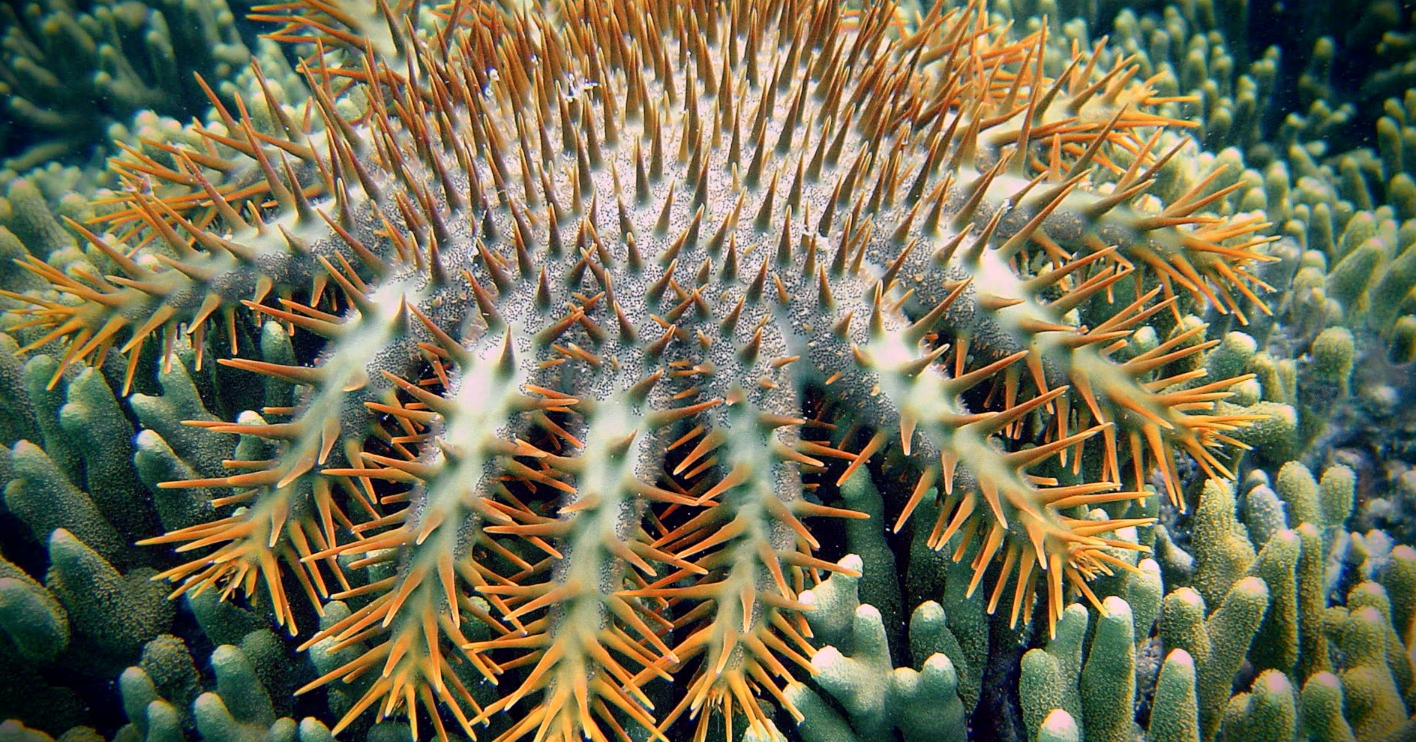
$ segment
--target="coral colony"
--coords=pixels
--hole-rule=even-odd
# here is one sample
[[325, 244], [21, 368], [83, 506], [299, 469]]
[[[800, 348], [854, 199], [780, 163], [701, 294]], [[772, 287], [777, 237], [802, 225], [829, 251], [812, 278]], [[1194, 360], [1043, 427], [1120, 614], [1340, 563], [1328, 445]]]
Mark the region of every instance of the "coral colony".
[[[1059, 59], [1047, 25], [1029, 33], [991, 21], [982, 2], [936, 7], [910, 20], [888, 2], [848, 11], [833, 0], [568, 0], [554, 15], [457, 0], [430, 13], [381, 1], [364, 12], [317, 0], [256, 9], [273, 37], [299, 54], [309, 100], [284, 102], [256, 65], [258, 96], [225, 100], [207, 88], [217, 115], [183, 143], [152, 142], [115, 161], [123, 187], [90, 223], [69, 222], [103, 268], [62, 270], [35, 256], [23, 264], [46, 285], [19, 295], [26, 349], [54, 354], [36, 394], [107, 360], [122, 398], [145, 375], [171, 372], [189, 341], [194, 372], [215, 362], [248, 385], [294, 385], [290, 400], [223, 419], [197, 414], [183, 434], [241, 443], [216, 470], [168, 477], [157, 488], [211, 493], [203, 517], [139, 543], [176, 548], [182, 561], [163, 563], [173, 595], [263, 606], [300, 644], [329, 662], [294, 694], [347, 693], [330, 734], [380, 719], [403, 719], [413, 737], [569, 740], [781, 738], [781, 728], [834, 714], [805, 683], [834, 692], [851, 672], [903, 699], [942, 689], [937, 714], [956, 736], [980, 695], [975, 639], [919, 640], [949, 633], [938, 603], [920, 605], [908, 629], [918, 670], [894, 670], [880, 612], [855, 595], [881, 563], [840, 556], [844, 532], [855, 546], [908, 536], [927, 546], [954, 594], [1014, 629], [1032, 623], [1043, 638], [1022, 664], [1024, 720], [1033, 739], [1073, 739], [1085, 705], [1087, 739], [1130, 739], [1133, 694], [1105, 695], [1135, 673], [1135, 649], [1162, 608], [1160, 572], [1137, 536], [1163, 507], [1185, 509], [1185, 478], [1206, 477], [1197, 578], [1164, 599], [1172, 632], [1154, 703], [1189, 709], [1169, 739], [1213, 738], [1254, 633], [1270, 632], [1286, 566], [1289, 605], [1300, 552], [1323, 536], [1277, 524], [1261, 556], [1234, 532], [1233, 461], [1274, 415], [1226, 402], [1253, 379], [1243, 339], [1208, 340], [1193, 311], [1244, 322], [1268, 312], [1261, 265], [1274, 259], [1263, 213], [1214, 215], [1240, 182], [1221, 186], [1222, 167], [1162, 189], [1192, 141], [1160, 107], [1188, 100], [1160, 94], [1136, 62], [1077, 44]], [[1333, 528], [1348, 512], [1303, 469], [1313, 523]], [[846, 703], [861, 741], [918, 729]], [[1292, 692], [1280, 672], [1254, 681], [1250, 707]], [[1225, 739], [1265, 727], [1241, 706]], [[1094, 612], [1093, 657], [1079, 673], [1081, 646]], [[860, 663], [869, 650], [882, 659], [876, 679]]]

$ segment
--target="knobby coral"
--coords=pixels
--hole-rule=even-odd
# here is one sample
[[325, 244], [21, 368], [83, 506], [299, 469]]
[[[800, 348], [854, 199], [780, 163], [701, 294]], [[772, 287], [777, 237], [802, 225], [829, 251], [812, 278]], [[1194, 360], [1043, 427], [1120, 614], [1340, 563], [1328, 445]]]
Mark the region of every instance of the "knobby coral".
[[87, 159], [93, 156], [88, 150], [102, 146], [109, 126], [131, 124], [135, 113], [150, 109], [177, 115], [200, 113], [205, 101], [190, 70], [201, 70], [217, 87], [227, 84], [252, 58], [226, 2], [70, 2], [59, 0], [9, 4], [0, 9], [0, 91], [4, 91], [6, 120], [0, 123], [0, 150], [8, 168], [23, 171], [57, 158]]
[[[508, 739], [629, 739], [628, 726], [690, 728], [695, 739], [741, 715], [764, 738], [773, 723], [759, 696], [798, 714], [784, 689], [812, 667], [800, 592], [840, 566], [815, 555], [831, 525], [807, 527], [802, 519], [864, 516], [832, 505], [836, 485], [867, 464], [903, 484], [884, 528], [927, 529], [929, 546], [972, 558], [970, 594], [987, 583], [990, 609], [1055, 625], [1075, 592], [1098, 604], [1087, 581], [1133, 565], [1115, 551], [1142, 548], [1108, 534], [1150, 520], [1123, 517], [1127, 502], [1153, 497], [1149, 474], [1178, 502], [1180, 452], [1213, 477], [1228, 477], [1224, 449], [1243, 445], [1228, 435], [1256, 416], [1213, 409], [1243, 377], [1201, 380], [1202, 326], [1184, 327], [1142, 353], [1126, 349], [1133, 330], [1178, 319], [1182, 304], [1239, 314], [1262, 307], [1251, 265], [1265, 259], [1261, 219], [1205, 217], [1205, 207], [1227, 194], [1207, 177], [1165, 204], [1149, 193], [1189, 142], [1146, 108], [1163, 102], [1126, 62], [1100, 67], [1095, 48], [1045, 70], [1045, 31], [1014, 40], [974, 3], [902, 24], [889, 3], [850, 13], [833, 0], [567, 1], [547, 16], [456, 1], [427, 29], [402, 4], [360, 16], [336, 4], [307, 0], [261, 11], [285, 25], [273, 36], [315, 49], [302, 66], [313, 100], [285, 109], [267, 86], [268, 128], [214, 100], [223, 125], [200, 128], [205, 144], [119, 163], [128, 188], [95, 226], [71, 225], [111, 264], [109, 276], [28, 262], [58, 293], [28, 295], [29, 326], [66, 345], [58, 369], [121, 355], [129, 381], [189, 334], [201, 358], [301, 386], [299, 403], [194, 426], [265, 441], [263, 459], [226, 461], [230, 475], [166, 485], [217, 488], [218, 519], [151, 539], [194, 555], [167, 574], [179, 594], [213, 590], [271, 601], [279, 622], [297, 634], [295, 594], [355, 606], [304, 642], [357, 656], [302, 690], [343, 681], [358, 689], [337, 733], [369, 710], [427, 720], [443, 738], [450, 717], [469, 735], [484, 721]], [[294, 364], [250, 358], [250, 318], [283, 322], [303, 356]], [[934, 522], [909, 522], [926, 501]]]

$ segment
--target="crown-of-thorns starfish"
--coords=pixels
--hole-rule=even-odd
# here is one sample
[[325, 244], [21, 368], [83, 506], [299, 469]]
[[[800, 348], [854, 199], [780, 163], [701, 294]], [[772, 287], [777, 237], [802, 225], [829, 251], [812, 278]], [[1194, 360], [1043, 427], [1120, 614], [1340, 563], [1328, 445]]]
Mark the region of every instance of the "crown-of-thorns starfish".
[[[300, 403], [205, 427], [269, 440], [268, 460], [229, 462], [234, 474], [169, 485], [226, 488], [221, 519], [153, 538], [197, 555], [166, 574], [181, 593], [211, 589], [265, 596], [294, 635], [291, 577], [317, 608], [334, 599], [353, 609], [306, 640], [359, 655], [302, 690], [349, 681], [357, 698], [336, 733], [372, 708], [435, 726], [494, 724], [503, 740], [628, 739], [627, 726], [690, 725], [701, 740], [713, 712], [766, 729], [763, 694], [796, 715], [782, 691], [812, 655], [798, 594], [836, 566], [818, 557], [809, 517], [861, 517], [823, 504], [837, 482], [874, 460], [904, 481], [887, 527], [929, 529], [929, 544], [973, 563], [971, 592], [989, 578], [988, 609], [1055, 622], [1074, 591], [1095, 602], [1088, 579], [1129, 565], [1108, 551], [1136, 547], [1107, 534], [1145, 520], [1098, 517], [1092, 506], [1150, 496], [1143, 483], [1153, 469], [1178, 499], [1177, 451], [1188, 452], [1208, 474], [1228, 476], [1216, 450], [1245, 419], [1212, 411], [1236, 379], [1197, 380], [1203, 371], [1171, 371], [1208, 346], [1193, 328], [1141, 354], [1117, 355], [1136, 328], [1178, 314], [1181, 301], [1234, 313], [1256, 299], [1261, 222], [1200, 215], [1224, 194], [1207, 179], [1169, 204], [1142, 208], [1158, 173], [1183, 147], [1160, 145], [1171, 121], [1145, 111], [1160, 101], [1126, 61], [1102, 69], [1097, 48], [1045, 75], [1045, 30], [1014, 40], [975, 3], [901, 23], [888, 3], [849, 13], [835, 0], [610, 0], [563, 3], [555, 14], [514, 13], [460, 0], [415, 24], [418, 9], [381, 3], [366, 17], [328, 0], [305, 0], [258, 11], [285, 24], [272, 37], [316, 46], [303, 68], [313, 99], [283, 109], [256, 68], [266, 99], [224, 107], [197, 149], [156, 143], [169, 157], [130, 156], [119, 164], [131, 187], [96, 232], [74, 225], [114, 266], [109, 277], [27, 264], [68, 298], [31, 298], [30, 324], [67, 343], [63, 366], [126, 354], [130, 381], [147, 339], [191, 335], [200, 362], [210, 326], [226, 326], [225, 364], [301, 386]], [[255, 318], [323, 342], [305, 366], [240, 358], [238, 320]], [[484, 705], [473, 696], [485, 681], [505, 695]], [[937, 517], [908, 523], [924, 503]]]

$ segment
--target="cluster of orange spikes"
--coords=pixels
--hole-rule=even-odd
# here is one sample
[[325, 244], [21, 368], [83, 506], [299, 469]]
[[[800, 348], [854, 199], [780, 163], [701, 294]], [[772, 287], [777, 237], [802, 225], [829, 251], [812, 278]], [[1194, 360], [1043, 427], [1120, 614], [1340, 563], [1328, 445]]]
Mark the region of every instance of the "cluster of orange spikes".
[[[988, 611], [1006, 602], [1014, 625], [1039, 610], [1054, 625], [1073, 592], [1102, 607], [1088, 582], [1130, 564], [1112, 551], [1137, 548], [1113, 532], [1152, 521], [1124, 515], [1152, 474], [1179, 504], [1181, 450], [1211, 476], [1230, 476], [1222, 452], [1251, 416], [1213, 413], [1237, 379], [1201, 380], [1202, 327], [1132, 354], [1132, 333], [1197, 305], [1237, 314], [1259, 307], [1262, 222], [1208, 215], [1231, 191], [1206, 177], [1157, 212], [1138, 205], [1187, 144], [1162, 145], [1176, 122], [1145, 111], [1164, 102], [1125, 58], [1106, 66], [1101, 43], [1046, 75], [1047, 33], [1012, 39], [976, 1], [902, 22], [888, 3], [849, 13], [833, 0], [567, 0], [543, 15], [467, 0], [442, 6], [305, 0], [257, 9], [255, 18], [282, 24], [270, 37], [315, 50], [301, 67], [312, 96], [300, 109], [285, 108], [257, 65], [264, 130], [241, 100], [212, 99], [218, 116], [194, 149], [158, 142], [117, 162], [129, 186], [96, 229], [70, 224], [116, 268], [113, 276], [26, 263], [67, 298], [28, 297], [35, 348], [65, 340], [64, 367], [126, 355], [128, 380], [151, 359], [144, 341], [162, 333], [164, 364], [186, 335], [201, 365], [209, 326], [225, 324], [226, 366], [299, 386], [299, 404], [262, 409], [263, 419], [197, 425], [270, 441], [273, 455], [166, 487], [222, 489], [223, 518], [146, 540], [198, 555], [165, 573], [180, 594], [208, 590], [268, 597], [278, 622], [298, 633], [291, 577], [326, 622], [301, 645], [354, 656], [300, 691], [351, 683], [357, 696], [336, 733], [375, 710], [447, 736], [449, 717], [468, 735], [495, 725], [502, 741], [630, 740], [636, 724], [662, 739], [688, 725], [701, 742], [719, 717], [731, 738], [737, 715], [766, 738], [778, 721], [758, 703], [766, 696], [801, 721], [783, 689], [810, 672], [813, 647], [799, 594], [838, 568], [802, 519], [864, 516], [826, 505], [838, 484], [863, 470], [901, 482], [887, 497], [895, 530], [917, 528], [928, 545], [972, 562], [969, 595], [991, 578]], [[246, 318], [324, 340], [309, 366], [239, 358]]]

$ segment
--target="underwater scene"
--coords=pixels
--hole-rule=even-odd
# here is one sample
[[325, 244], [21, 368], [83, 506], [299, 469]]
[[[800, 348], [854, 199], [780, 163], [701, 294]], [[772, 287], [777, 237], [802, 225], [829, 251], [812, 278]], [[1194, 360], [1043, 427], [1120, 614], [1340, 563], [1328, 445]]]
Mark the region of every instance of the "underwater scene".
[[1416, 742], [1416, 5], [1398, 0], [886, 0], [9, 0], [0, 18], [0, 742]]

